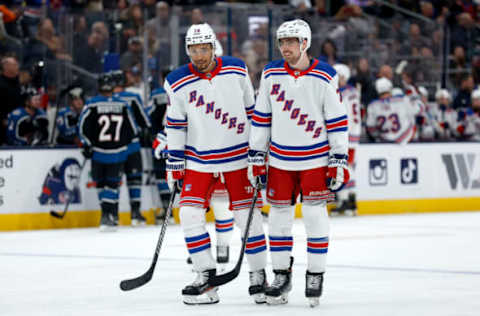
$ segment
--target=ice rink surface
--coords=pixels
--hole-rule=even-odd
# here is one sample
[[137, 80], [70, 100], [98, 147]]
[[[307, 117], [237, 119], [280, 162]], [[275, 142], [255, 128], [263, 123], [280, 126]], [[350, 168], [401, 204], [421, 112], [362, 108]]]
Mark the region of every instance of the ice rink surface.
[[[277, 306], [255, 305], [248, 295], [248, 267], [245, 262], [239, 277], [219, 290], [220, 304], [205, 306], [188, 306], [183, 304], [180, 295], [182, 287], [195, 278], [185, 261], [187, 254], [180, 225], [169, 225], [153, 279], [143, 287], [129, 292], [122, 292], [118, 285], [122, 279], [135, 277], [145, 272], [149, 267], [160, 229], [158, 225], [139, 228], [122, 227], [115, 233], [101, 233], [96, 229], [80, 229], [0, 233], [0, 315], [63, 315], [112, 315], [176, 315], [250, 315], [320, 315], [391, 316], [398, 315], [431, 316], [450, 315], [480, 315], [480, 212], [413, 215], [344, 217], [336, 217], [331, 219], [331, 238], [323, 294], [320, 305], [316, 309], [309, 308], [304, 295], [306, 261], [304, 229], [301, 220], [296, 220], [294, 228], [294, 251], [293, 288], [287, 305]], [[239, 234], [236, 228], [231, 250], [230, 267], [238, 257]], [[273, 280], [270, 263], [267, 268], [268, 278]], [[208, 227], [214, 243], [213, 225]]]

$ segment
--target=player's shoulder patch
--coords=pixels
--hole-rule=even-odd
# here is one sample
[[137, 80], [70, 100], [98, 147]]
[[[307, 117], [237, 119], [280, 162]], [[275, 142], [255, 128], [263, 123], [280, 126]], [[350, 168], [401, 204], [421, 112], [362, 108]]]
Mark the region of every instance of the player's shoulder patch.
[[222, 57], [218, 57], [222, 60], [222, 67], [232, 66], [237, 67], [246, 68], [245, 62], [242, 60], [236, 57], [228, 56], [220, 56]]
[[20, 116], [25, 112], [24, 108], [20, 107], [21, 108], [18, 108], [12, 111], [11, 114], [11, 115], [16, 116]]
[[170, 86], [172, 86], [177, 82], [192, 74], [190, 68], [189, 70], [188, 64], [186, 64], [174, 70], [167, 75], [166, 79]]

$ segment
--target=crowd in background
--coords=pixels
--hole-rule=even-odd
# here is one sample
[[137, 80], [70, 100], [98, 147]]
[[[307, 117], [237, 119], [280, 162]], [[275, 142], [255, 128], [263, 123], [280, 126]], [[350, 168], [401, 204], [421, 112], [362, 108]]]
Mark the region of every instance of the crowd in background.
[[[423, 100], [423, 112], [414, 118], [420, 130], [425, 123], [432, 126], [432, 135], [416, 137], [417, 141], [448, 140], [478, 140], [480, 128], [475, 125], [480, 112], [480, 96], [475, 88], [480, 82], [480, 4], [473, 0], [385, 1], [395, 6], [381, 5], [382, 1], [360, 0], [206, 1], [180, 0], [163, 1], [147, 0], [29, 0], [6, 0], [0, 6], [1, 17], [0, 22], [0, 144], [19, 145], [45, 144], [49, 142], [48, 132], [53, 133], [57, 108], [68, 106], [77, 98], [85, 98], [96, 94], [96, 74], [120, 68], [125, 72], [129, 86], [147, 99], [150, 91], [161, 85], [162, 75], [171, 68], [189, 61], [183, 46], [184, 31], [191, 24], [207, 22], [213, 26], [224, 54], [230, 54], [246, 61], [253, 84], [258, 88], [262, 67], [272, 58], [278, 58], [274, 36], [269, 30], [269, 21], [274, 27], [287, 19], [299, 17], [308, 21], [312, 28], [312, 44], [310, 55], [333, 65], [340, 62], [349, 65], [352, 75], [348, 83], [360, 88], [363, 113], [368, 112], [368, 105], [379, 96], [374, 85], [376, 78], [386, 77], [393, 83], [393, 94], [413, 95]], [[9, 114], [23, 107], [31, 122], [27, 130], [28, 136], [22, 144], [8, 141]], [[74, 87], [80, 87], [82, 92], [77, 97], [69, 92]], [[376, 141], [364, 130], [362, 141]], [[45, 136], [44, 121], [38, 124], [39, 119], [48, 121], [49, 127]], [[225, 12], [227, 6], [234, 8], [230, 17]], [[273, 9], [273, 17], [268, 17], [267, 8]], [[35, 132], [41, 125], [43, 133]], [[243, 8], [239, 2], [247, 3]]]

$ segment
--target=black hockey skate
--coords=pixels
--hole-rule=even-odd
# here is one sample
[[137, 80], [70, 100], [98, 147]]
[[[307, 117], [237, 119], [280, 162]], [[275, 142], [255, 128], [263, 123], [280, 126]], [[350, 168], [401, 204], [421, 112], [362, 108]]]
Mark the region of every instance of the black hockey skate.
[[272, 305], [284, 304], [288, 303], [288, 293], [292, 290], [291, 277], [293, 261], [293, 257], [291, 257], [290, 263], [290, 267], [285, 270], [273, 270], [275, 277], [273, 282], [271, 286], [269, 286], [265, 289], [266, 301], [267, 304]]
[[103, 232], [113, 232], [117, 230], [118, 222], [116, 222], [114, 217], [111, 213], [103, 212], [102, 213], [100, 221], [100, 231]]
[[217, 245], [216, 248], [216, 257], [217, 263], [224, 264], [229, 262], [229, 246], [225, 246], [221, 245], [222, 246]]
[[266, 278], [266, 273], [264, 268], [260, 270], [254, 271], [249, 272], [249, 281], [250, 279], [249, 293], [257, 304], [262, 304], [266, 303], [266, 299], [265, 292], [267, 286], [268, 286]]
[[140, 211], [135, 209], [131, 211], [131, 225], [134, 226], [142, 226], [146, 225], [146, 220], [144, 216], [140, 213]]
[[314, 273], [307, 271], [306, 274], [306, 280], [305, 295], [307, 298], [309, 302], [310, 307], [314, 307], [318, 305], [319, 305], [319, 299], [322, 293], [323, 285], [323, 277], [324, 273], [323, 272], [319, 273]]
[[182, 291], [183, 298], [183, 302], [188, 305], [214, 304], [219, 302], [219, 297], [217, 292], [218, 288], [217, 287], [213, 287], [208, 284], [208, 279], [214, 277], [216, 274], [216, 269], [211, 269], [200, 272], [197, 272], [197, 278], [190, 284], [185, 287]]
[[356, 198], [354, 193], [349, 193], [348, 199], [344, 200], [340, 200], [336, 202], [336, 207], [331, 210], [330, 215], [333, 216], [340, 215], [355, 216], [357, 215], [357, 211]]

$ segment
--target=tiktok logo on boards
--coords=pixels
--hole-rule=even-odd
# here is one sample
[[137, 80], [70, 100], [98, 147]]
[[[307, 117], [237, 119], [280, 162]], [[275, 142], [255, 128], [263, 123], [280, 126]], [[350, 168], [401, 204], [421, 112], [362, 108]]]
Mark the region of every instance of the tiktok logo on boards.
[[416, 158], [405, 158], [400, 160], [400, 175], [401, 183], [404, 184], [414, 184], [418, 183], [418, 163]]

